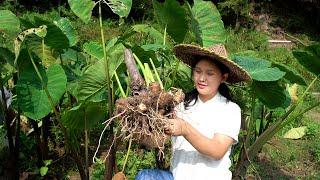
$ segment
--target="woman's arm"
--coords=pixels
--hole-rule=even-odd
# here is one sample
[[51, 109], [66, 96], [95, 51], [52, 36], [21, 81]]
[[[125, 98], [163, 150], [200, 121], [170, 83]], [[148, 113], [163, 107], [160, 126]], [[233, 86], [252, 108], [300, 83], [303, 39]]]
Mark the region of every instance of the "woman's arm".
[[177, 118], [178, 119], [170, 119], [168, 124], [170, 125], [166, 127], [165, 128], [165, 132], [170, 135], [180, 136], [181, 135], [196, 149], [201, 153], [211, 157], [212, 158], [216, 160], [218, 160], [222, 158], [228, 150], [231, 145], [232, 145], [234, 140], [230, 137], [226, 135], [216, 133], [212, 139], [208, 138], [202, 134], [196, 129], [187, 122], [181, 119]]

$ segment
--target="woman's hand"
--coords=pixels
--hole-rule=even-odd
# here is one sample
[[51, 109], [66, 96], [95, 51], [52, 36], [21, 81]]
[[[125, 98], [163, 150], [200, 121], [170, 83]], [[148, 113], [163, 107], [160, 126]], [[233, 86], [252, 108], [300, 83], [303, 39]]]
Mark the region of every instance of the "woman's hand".
[[186, 134], [188, 126], [188, 123], [185, 121], [179, 118], [174, 118], [176, 119], [168, 119], [168, 122], [164, 129], [166, 134], [171, 135], [178, 136], [182, 136], [180, 135], [184, 136]]

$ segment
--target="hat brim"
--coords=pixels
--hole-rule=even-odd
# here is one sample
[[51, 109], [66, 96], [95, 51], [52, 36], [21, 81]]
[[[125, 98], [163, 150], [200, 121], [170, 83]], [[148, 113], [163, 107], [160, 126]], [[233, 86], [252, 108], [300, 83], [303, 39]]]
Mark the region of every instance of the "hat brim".
[[174, 46], [174, 50], [176, 57], [183, 61], [186, 64], [191, 67], [195, 62], [199, 60], [195, 58], [201, 56], [207, 57], [211, 60], [216, 61], [218, 61], [224, 65], [230, 70], [228, 78], [226, 81], [230, 83], [235, 83], [243, 81], [248, 81], [252, 80], [248, 72], [231, 60], [226, 57], [221, 56], [209, 50], [202, 47], [197, 46], [188, 44], [182, 44]]

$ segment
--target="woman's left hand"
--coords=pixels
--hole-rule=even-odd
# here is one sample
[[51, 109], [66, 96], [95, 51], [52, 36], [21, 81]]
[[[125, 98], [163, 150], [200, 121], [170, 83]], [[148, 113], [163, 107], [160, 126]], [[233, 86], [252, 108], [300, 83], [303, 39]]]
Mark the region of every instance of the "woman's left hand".
[[166, 134], [171, 135], [178, 136], [185, 135], [185, 134], [187, 130], [187, 122], [179, 118], [174, 118], [176, 119], [168, 119], [168, 122], [164, 129]]

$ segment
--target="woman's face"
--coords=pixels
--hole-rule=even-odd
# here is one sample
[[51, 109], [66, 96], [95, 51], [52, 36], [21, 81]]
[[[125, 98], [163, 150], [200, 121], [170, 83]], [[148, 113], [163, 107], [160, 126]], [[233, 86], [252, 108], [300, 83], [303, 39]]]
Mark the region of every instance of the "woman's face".
[[201, 59], [195, 66], [193, 70], [193, 78], [195, 86], [199, 94], [200, 99], [205, 102], [215, 96], [215, 95], [218, 91], [218, 89], [219, 85], [227, 79], [228, 75], [226, 72], [226, 74], [222, 74], [220, 70], [212, 61], [205, 59]]

